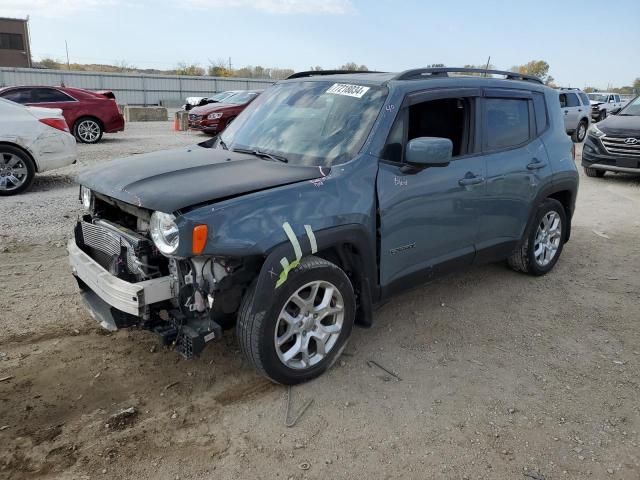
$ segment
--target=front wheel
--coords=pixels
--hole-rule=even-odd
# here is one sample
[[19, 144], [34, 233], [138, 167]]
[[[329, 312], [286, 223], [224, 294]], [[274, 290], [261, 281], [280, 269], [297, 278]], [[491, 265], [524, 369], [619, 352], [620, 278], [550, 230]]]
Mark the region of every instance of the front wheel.
[[97, 143], [102, 138], [103, 132], [103, 128], [99, 121], [93, 118], [84, 117], [78, 120], [74, 127], [74, 134], [77, 140], [82, 143], [91, 144]]
[[599, 121], [605, 120], [607, 117], [607, 112], [606, 110], [602, 110], [600, 113], [599, 117]]
[[317, 377], [329, 368], [341, 354], [351, 333], [355, 317], [355, 297], [351, 281], [338, 266], [321, 258], [310, 256], [301, 260], [299, 265], [290, 272], [284, 284], [274, 290], [271, 303], [264, 312], [254, 313], [251, 306], [257, 284], [252, 285], [246, 293], [239, 311], [236, 332], [244, 356], [257, 371], [277, 383], [291, 385], [301, 383]]
[[547, 198], [539, 206], [526, 232], [524, 241], [508, 259], [508, 263], [514, 270], [538, 276], [543, 275], [552, 270], [559, 258], [563, 248], [567, 224], [566, 213], [562, 204], [555, 199]]
[[595, 177], [600, 178], [604, 177], [606, 171], [588, 167], [584, 167], [584, 171], [587, 177]]

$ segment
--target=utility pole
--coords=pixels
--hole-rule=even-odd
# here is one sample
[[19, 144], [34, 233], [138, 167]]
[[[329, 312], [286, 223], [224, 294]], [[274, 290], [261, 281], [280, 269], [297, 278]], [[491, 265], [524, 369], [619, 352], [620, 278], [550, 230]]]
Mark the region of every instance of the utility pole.
[[70, 67], [69, 54], [67, 41], [65, 39], [65, 47], [66, 51], [67, 63], [68, 70], [70, 70]]
[[[487, 62], [485, 69], [486, 70], [490, 69], [489, 68], [491, 56], [489, 56]], [[487, 75], [485, 71], [485, 73], [485, 78]]]

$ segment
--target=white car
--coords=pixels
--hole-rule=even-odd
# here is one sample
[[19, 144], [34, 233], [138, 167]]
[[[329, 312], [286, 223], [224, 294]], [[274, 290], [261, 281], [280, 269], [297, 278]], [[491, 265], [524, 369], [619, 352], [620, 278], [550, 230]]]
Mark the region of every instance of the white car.
[[74, 136], [69, 133], [69, 129], [60, 109], [55, 109], [36, 107], [27, 107], [0, 98], [0, 196], [14, 195], [27, 190], [33, 182], [35, 174], [73, 164], [77, 159], [77, 148]]

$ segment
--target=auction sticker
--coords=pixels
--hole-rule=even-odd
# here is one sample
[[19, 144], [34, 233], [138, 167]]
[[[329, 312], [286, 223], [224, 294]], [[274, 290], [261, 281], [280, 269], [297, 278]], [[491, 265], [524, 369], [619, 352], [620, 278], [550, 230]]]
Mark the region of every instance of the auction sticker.
[[349, 84], [340, 84], [336, 83], [329, 88], [326, 93], [341, 95], [349, 96], [357, 98], [360, 98], [371, 88], [362, 86]]

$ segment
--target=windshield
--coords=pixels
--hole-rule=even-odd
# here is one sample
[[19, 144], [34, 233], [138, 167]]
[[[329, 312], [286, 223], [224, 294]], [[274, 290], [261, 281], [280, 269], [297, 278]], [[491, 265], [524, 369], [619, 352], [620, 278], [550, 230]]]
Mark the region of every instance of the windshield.
[[633, 100], [628, 103], [620, 112], [619, 115], [636, 116], [640, 116], [640, 95]]
[[362, 146], [382, 107], [387, 91], [385, 87], [334, 83], [330, 81], [300, 81], [277, 84], [266, 91], [241, 114], [221, 135], [221, 139], [228, 148], [256, 150], [285, 158], [291, 163], [299, 165], [326, 166], [345, 162], [354, 157]]
[[606, 102], [608, 98], [608, 96], [606, 95], [593, 93], [589, 93], [588, 96], [590, 100], [598, 102]]
[[239, 92], [241, 93], [236, 93], [230, 96], [224, 100], [224, 103], [235, 104], [242, 104], [246, 103], [258, 95], [258, 93], [254, 92]]

